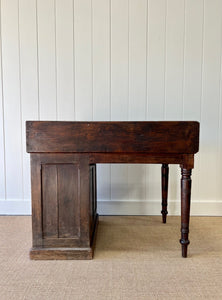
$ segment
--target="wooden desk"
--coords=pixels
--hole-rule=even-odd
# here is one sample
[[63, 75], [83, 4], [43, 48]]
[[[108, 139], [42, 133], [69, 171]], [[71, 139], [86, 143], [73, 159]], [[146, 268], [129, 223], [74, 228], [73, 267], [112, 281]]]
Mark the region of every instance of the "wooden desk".
[[27, 121], [26, 125], [27, 135], [27, 152], [31, 153], [32, 218], [33, 242], [33, 247], [30, 252], [31, 259], [92, 259], [98, 220], [96, 190], [96, 163], [153, 163], [162, 164], [162, 219], [165, 224], [167, 213], [168, 164], [181, 164], [181, 234], [182, 256], [187, 257], [190, 206], [191, 186], [191, 171], [194, 166], [194, 154], [198, 152], [199, 142], [199, 122], [67, 122]]

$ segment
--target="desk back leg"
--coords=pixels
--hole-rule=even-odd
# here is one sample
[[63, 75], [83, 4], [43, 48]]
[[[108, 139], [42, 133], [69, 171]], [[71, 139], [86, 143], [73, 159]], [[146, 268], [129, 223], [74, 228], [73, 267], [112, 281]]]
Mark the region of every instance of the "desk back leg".
[[96, 164], [92, 164], [91, 166], [90, 164], [90, 235], [91, 243], [93, 243], [94, 235], [95, 235], [95, 231], [97, 227], [98, 220], [97, 207], [97, 185], [96, 178], [97, 180], [96, 173]]
[[162, 164], [161, 172], [162, 174], [162, 209], [161, 214], [162, 212], [162, 222], [165, 223], [166, 223], [166, 218], [168, 213], [167, 208], [168, 189], [168, 179], [169, 169], [168, 164]]
[[180, 242], [182, 246], [182, 255], [183, 257], [187, 257], [187, 248], [190, 242], [188, 238], [189, 230], [190, 209], [191, 189], [191, 174], [192, 170], [190, 169], [185, 169], [182, 165], [181, 170], [182, 177], [181, 180], [181, 237]]

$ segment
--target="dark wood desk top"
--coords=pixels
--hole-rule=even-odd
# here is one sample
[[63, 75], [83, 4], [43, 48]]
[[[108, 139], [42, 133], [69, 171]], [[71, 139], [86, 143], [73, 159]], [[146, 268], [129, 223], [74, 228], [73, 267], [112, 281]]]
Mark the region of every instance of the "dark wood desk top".
[[167, 121], [145, 122], [85, 122], [41, 121], [26, 121], [27, 145], [27, 152], [31, 153], [35, 152], [40, 153], [48, 152], [53, 153], [63, 153], [67, 152], [74, 153], [131, 153], [155, 154], [159, 153], [166, 154], [193, 154], [198, 152], [199, 142], [199, 123], [192, 121]]

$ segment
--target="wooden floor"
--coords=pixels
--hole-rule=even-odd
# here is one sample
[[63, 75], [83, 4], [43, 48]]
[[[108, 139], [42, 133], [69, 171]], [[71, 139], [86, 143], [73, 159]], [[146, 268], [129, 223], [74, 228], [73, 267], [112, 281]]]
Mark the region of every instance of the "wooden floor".
[[161, 217], [128, 216], [130, 217], [114, 216], [100, 217], [94, 260], [88, 261], [30, 261], [29, 256], [29, 249], [31, 245], [31, 217], [24, 216], [14, 217], [1, 216], [0, 221], [0, 300], [39, 299], [109, 300], [119, 299], [123, 300], [172, 299], [222, 299], [222, 217], [192, 217], [190, 227], [190, 238], [191, 242], [188, 252], [188, 258], [182, 258], [179, 244], [180, 232], [180, 217], [168, 217], [168, 224], [161, 224]]

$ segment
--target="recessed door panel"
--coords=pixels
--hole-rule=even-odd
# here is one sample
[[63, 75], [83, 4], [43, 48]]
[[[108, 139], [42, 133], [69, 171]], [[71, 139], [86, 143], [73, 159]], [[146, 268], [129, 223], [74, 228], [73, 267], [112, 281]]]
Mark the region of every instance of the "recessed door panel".
[[58, 214], [57, 191], [57, 169], [56, 165], [43, 165], [42, 168], [42, 200], [43, 216], [42, 214], [43, 222], [43, 237], [53, 238], [57, 238], [58, 236]]
[[78, 193], [79, 178], [77, 165], [71, 164], [70, 165], [66, 164], [67, 165], [61, 165], [57, 166], [58, 178], [58, 196], [59, 218], [59, 238], [74, 238], [79, 236], [80, 232], [80, 215], [79, 217], [80, 207]]
[[43, 227], [43, 239], [54, 238], [79, 238], [80, 234], [80, 204], [79, 197], [80, 173], [78, 164], [46, 164], [42, 165], [42, 201], [43, 213], [42, 217]]

